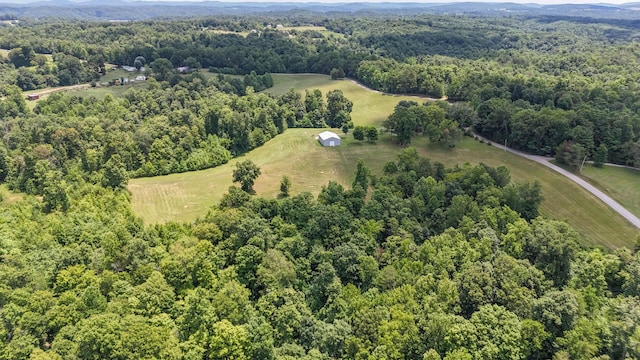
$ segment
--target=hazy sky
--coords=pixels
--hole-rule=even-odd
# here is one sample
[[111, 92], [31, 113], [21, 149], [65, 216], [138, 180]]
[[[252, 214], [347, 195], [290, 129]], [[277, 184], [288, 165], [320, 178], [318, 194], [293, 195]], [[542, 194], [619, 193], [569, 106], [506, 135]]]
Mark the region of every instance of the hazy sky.
[[[467, 0], [436, 0], [432, 1], [410, 0], [345, 0], [316, 0], [312, 1], [304, 0], [271, 0], [267, 1], [261, 0], [218, 0], [216, 1], [229, 2], [298, 2], [302, 3], [307, 2], [338, 3], [369, 2], [390, 2], [394, 3], [411, 2], [438, 3], [463, 2], [502, 2], [525, 3], [550, 4], [590, 4], [588, 3], [597, 4], [619, 4], [631, 2], [636, 0], [615, 0], [607, 1], [585, 0], [538, 0], [534, 1], [528, 0], [495, 0], [489, 1]], [[136, 1], [167, 1], [176, 2], [176, 0], [135, 0]], [[177, 0], [183, 2], [200, 2], [203, 0]]]
[[[470, 0], [436, 0], [432, 1], [410, 0], [325, 0], [315, 0], [311, 1], [305, 0], [230, 0], [218, 0], [216, 1], [229, 2], [298, 2], [302, 3], [306, 2], [339, 3], [366, 2], [391, 2], [395, 3], [410, 2], [440, 3], [461, 2], [482, 2], [484, 1]], [[637, 0], [609, 0], [605, 1], [589, 0], [538, 0], [534, 1], [528, 0], [494, 0], [485, 2], [502, 2], [525, 3], [550, 4], [565, 4], [569, 3], [574, 4], [581, 4], [594, 3], [603, 4], [620, 4], [635, 1]], [[165, 2], [202, 2], [202, 0], [124, 0], [127, 1], [142, 1]], [[44, 1], [42, 0], [0, 0], [0, 3], [22, 3], [38, 1]], [[84, 2], [89, 0], [69, 0], [71, 1]]]
[[[213, 1], [230, 2], [293, 2], [306, 3], [304, 2], [325, 3], [343, 3], [366, 2], [382, 2], [401, 3], [405, 2], [422, 3], [439, 3], [462, 2], [502, 2], [525, 3], [550, 4], [585, 4], [589, 3], [598, 4], [619, 4], [633, 2], [628, 0], [599, 1], [589, 0], [539, 0], [535, 1], [527, 0], [495, 0], [489, 1], [467, 0], [439, 0], [431, 1], [409, 0], [354, 0], [352, 1], [338, 0], [269, 0], [215, 0]], [[201, 2], [204, 0], [128, 0], [131, 1], [174, 2]], [[3, 0], [1, 2], [9, 1]]]

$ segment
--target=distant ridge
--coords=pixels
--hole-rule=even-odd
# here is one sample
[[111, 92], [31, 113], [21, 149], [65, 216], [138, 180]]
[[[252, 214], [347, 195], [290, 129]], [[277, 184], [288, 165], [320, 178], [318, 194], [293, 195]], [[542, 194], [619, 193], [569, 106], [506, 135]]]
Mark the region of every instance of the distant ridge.
[[0, 3], [0, 14], [11, 14], [23, 19], [66, 18], [103, 21], [116, 19], [121, 20], [140, 20], [164, 17], [186, 17], [220, 15], [231, 15], [284, 12], [299, 10], [334, 14], [364, 12], [386, 14], [414, 15], [422, 13], [451, 14], [505, 15], [512, 14], [602, 17], [604, 18], [617, 17], [628, 19], [640, 19], [640, 2], [636, 2], [616, 5], [603, 3], [593, 4], [570, 4], [544, 5], [533, 3], [524, 4], [509, 2], [473, 2], [435, 3], [408, 2], [404, 3], [388, 2], [355, 2], [333, 3], [311, 2], [228, 2], [214, 1], [194, 2], [162, 1], [91, 0], [85, 1], [55, 0], [47, 1], [14, 0], [12, 3]]

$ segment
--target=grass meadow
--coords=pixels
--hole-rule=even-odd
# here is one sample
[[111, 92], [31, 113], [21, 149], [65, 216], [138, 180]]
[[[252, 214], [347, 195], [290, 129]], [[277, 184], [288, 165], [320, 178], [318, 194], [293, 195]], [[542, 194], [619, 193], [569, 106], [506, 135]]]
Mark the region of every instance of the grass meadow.
[[589, 165], [584, 165], [581, 176], [618, 202], [635, 215], [640, 217], [640, 170], [610, 166], [606, 166], [601, 168], [597, 168]]
[[[356, 160], [362, 158], [374, 174], [380, 174], [386, 161], [393, 160], [402, 148], [392, 143], [390, 136], [385, 135], [375, 144], [355, 141], [349, 133], [341, 146], [333, 148], [323, 148], [314, 137], [324, 129], [290, 129], [262, 146], [222, 166], [200, 171], [149, 178], [132, 179], [129, 183], [134, 211], [142, 217], [145, 223], [162, 223], [172, 221], [192, 221], [203, 215], [216, 204], [231, 184], [232, 173], [235, 163], [248, 158], [261, 167], [262, 175], [258, 178], [254, 187], [258, 196], [273, 198], [278, 194], [280, 181], [283, 175], [289, 176], [292, 182], [291, 194], [308, 191], [316, 195], [330, 179], [349, 187], [354, 177]], [[422, 155], [450, 166], [467, 162], [474, 164], [483, 162], [491, 166], [506, 165], [511, 171], [512, 180], [518, 182], [537, 181], [541, 183], [544, 200], [541, 206], [542, 214], [551, 218], [565, 220], [581, 233], [584, 245], [611, 248], [623, 246], [632, 247], [638, 234], [638, 230], [589, 193], [571, 181], [543, 166], [466, 137], [453, 149], [435, 144], [430, 144], [426, 138], [418, 137], [412, 143]], [[384, 95], [366, 90], [348, 80], [332, 81], [327, 76], [313, 75], [274, 75], [275, 85], [269, 92], [276, 94], [285, 92], [292, 87], [301, 92], [306, 88], [318, 88], [324, 92], [340, 88], [354, 103], [352, 116], [356, 125], [379, 125], [393, 110], [398, 101], [416, 97]]]

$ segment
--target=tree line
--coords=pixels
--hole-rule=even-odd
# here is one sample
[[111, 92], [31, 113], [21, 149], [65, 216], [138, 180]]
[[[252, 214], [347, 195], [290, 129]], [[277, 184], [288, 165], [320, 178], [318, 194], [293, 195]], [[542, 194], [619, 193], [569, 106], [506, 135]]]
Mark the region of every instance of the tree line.
[[120, 99], [107, 95], [102, 99], [59, 93], [55, 93], [41, 100], [30, 113], [19, 90], [14, 88], [0, 103], [7, 113], [13, 112], [13, 117], [4, 119], [5, 137], [0, 150], [0, 181], [6, 182], [11, 189], [32, 194], [43, 194], [48, 186], [66, 179], [70, 181], [78, 177], [95, 184], [106, 184], [113, 188], [123, 188], [130, 177], [152, 176], [210, 168], [227, 162], [230, 158], [260, 146], [290, 127], [331, 127], [353, 126], [350, 117], [352, 104], [340, 90], [329, 91], [325, 97], [320, 90], [309, 91], [304, 98], [292, 89], [279, 97], [255, 93], [249, 84], [261, 79], [271, 80], [270, 75], [260, 76], [251, 74], [243, 79], [218, 76], [207, 79], [197, 72], [185, 77], [179, 77], [179, 82], [173, 86], [168, 82], [147, 81], [145, 87], [128, 89]]

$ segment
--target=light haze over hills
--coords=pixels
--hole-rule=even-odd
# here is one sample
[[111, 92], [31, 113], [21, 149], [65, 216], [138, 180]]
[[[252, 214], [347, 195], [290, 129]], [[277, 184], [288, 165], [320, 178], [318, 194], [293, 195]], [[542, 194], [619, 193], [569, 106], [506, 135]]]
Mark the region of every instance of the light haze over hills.
[[[213, 15], [233, 15], [295, 11], [307, 11], [332, 14], [365, 12], [386, 15], [394, 14], [410, 16], [424, 13], [445, 14], [570, 16], [612, 18], [635, 20], [640, 19], [640, 3], [618, 3], [614, 0], [608, 3], [594, 2], [587, 0], [573, 0], [568, 5], [566, 0], [539, 0], [536, 4], [526, 0], [517, 0], [509, 2], [466, 2], [457, 0], [430, 2], [407, 2], [402, 0], [341, 2], [332, 0], [310, 2], [286, 0], [274, 0], [266, 2], [254, 0], [247, 0], [240, 2], [225, 1], [163, 0], [112, 1], [106, 0], [55, 0], [43, 1], [21, 0], [0, 0], [0, 15], [9, 14], [18, 18], [69, 18], [89, 20], [139, 20], [155, 18], [208, 16]], [[133, 6], [137, 11], [130, 11]]]

